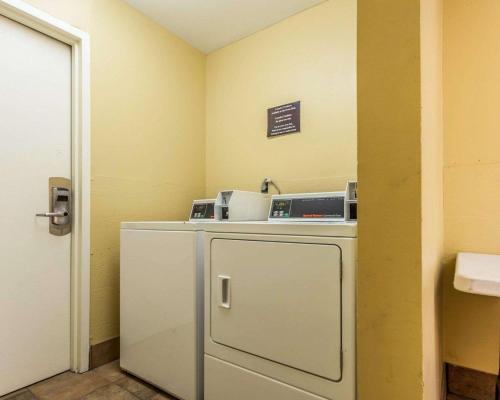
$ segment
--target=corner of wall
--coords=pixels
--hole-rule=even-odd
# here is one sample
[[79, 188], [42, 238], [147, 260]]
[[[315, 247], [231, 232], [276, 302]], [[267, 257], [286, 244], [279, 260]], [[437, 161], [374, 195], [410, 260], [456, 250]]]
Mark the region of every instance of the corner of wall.
[[421, 33], [421, 99], [422, 109], [421, 113], [422, 125], [421, 155], [422, 171], [422, 306], [423, 384], [423, 399], [428, 400], [435, 400], [440, 398], [442, 390], [443, 372], [442, 350], [441, 303], [442, 258], [444, 251], [444, 212], [443, 189], [443, 36], [443, 7], [442, 0], [422, 1], [420, 7]]

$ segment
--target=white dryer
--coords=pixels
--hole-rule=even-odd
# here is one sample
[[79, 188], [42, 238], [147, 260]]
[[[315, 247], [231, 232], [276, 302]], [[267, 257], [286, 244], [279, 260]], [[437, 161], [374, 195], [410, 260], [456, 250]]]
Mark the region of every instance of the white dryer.
[[355, 360], [355, 293], [357, 229], [356, 223], [336, 222], [274, 222], [270, 222], [215, 225], [205, 227], [205, 342], [205, 400], [352, 400], [356, 399]]

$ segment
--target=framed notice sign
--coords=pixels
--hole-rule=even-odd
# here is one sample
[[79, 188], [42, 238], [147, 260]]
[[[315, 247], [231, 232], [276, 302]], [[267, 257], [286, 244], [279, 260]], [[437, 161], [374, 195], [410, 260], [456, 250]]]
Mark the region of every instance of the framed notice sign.
[[270, 137], [300, 132], [300, 101], [279, 106], [268, 109], [268, 121], [267, 136]]

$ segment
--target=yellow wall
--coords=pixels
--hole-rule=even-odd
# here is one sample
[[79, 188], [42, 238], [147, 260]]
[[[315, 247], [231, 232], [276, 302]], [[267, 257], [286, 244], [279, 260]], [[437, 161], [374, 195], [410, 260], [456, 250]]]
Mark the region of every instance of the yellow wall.
[[422, 277], [422, 251], [421, 232], [422, 226], [421, 155], [420, 48], [420, 0], [358, 0], [358, 164], [359, 194], [358, 339], [358, 398], [362, 400], [397, 399], [414, 400], [423, 398]]
[[[219, 189], [234, 187], [257, 190], [264, 175], [274, 177], [286, 192], [344, 189], [345, 181], [356, 177], [356, 4], [350, 0], [330, 1], [295, 16], [212, 54], [208, 58], [169, 33], [120, 0], [28, 0], [32, 5], [89, 33], [91, 37], [92, 150], [91, 311], [91, 340], [93, 344], [118, 336], [119, 254], [119, 221], [140, 219], [184, 219], [191, 199], [215, 195]], [[270, 140], [266, 139], [266, 108], [296, 100], [302, 100], [302, 133]], [[205, 111], [207, 116], [207, 151], [205, 164]]]
[[455, 291], [452, 286], [455, 256], [458, 251], [467, 251], [500, 254], [500, 39], [500, 3], [496, 0], [471, 1], [465, 0], [444, 0], [444, 93], [445, 115], [445, 252], [446, 272], [444, 278], [444, 307], [445, 361], [494, 374], [499, 372], [500, 341], [500, 299], [467, 294]]
[[186, 219], [191, 199], [204, 197], [205, 187], [204, 165], [205, 161], [205, 56], [165, 30], [120, 0], [28, 0], [32, 5], [89, 33], [91, 37], [92, 155], [91, 164], [92, 181], [91, 190], [91, 341], [95, 344], [119, 335], [119, 222], [125, 220]]
[[[347, 180], [356, 177], [356, 2], [351, 0], [331, 0], [288, 19], [209, 55], [207, 61], [207, 196], [213, 196], [220, 190], [230, 188], [258, 190], [262, 178], [269, 176], [277, 180], [284, 192], [343, 190]], [[302, 133], [270, 139], [266, 138], [267, 108], [298, 100], [302, 101]]]
[[[183, 219], [192, 198], [216, 195], [217, 190], [234, 187], [256, 190], [264, 175], [275, 178], [285, 192], [342, 189], [347, 179], [360, 178], [358, 353], [359, 400], [433, 398], [439, 383], [425, 384], [438, 376], [439, 363], [435, 304], [440, 232], [432, 219], [440, 216], [433, 207], [439, 202], [439, 176], [434, 168], [422, 169], [422, 162], [439, 167], [439, 122], [436, 114], [437, 61], [435, 57], [438, 7], [425, 16], [430, 30], [420, 30], [420, 1], [380, 0], [358, 0], [358, 44], [356, 30], [357, 6], [353, 0], [331, 0], [211, 54], [207, 58], [118, 0], [29, 0], [32, 4], [90, 33], [92, 41], [92, 343], [97, 343], [118, 335], [118, 223], [126, 219]], [[302, 133], [268, 140], [266, 136], [266, 108], [296, 100], [302, 100]], [[428, 43], [427, 52], [420, 58], [420, 43]], [[359, 86], [356, 94], [356, 69], [359, 73]], [[359, 122], [359, 149], [355, 136]], [[425, 183], [430, 183], [434, 189], [425, 191]], [[205, 154], [205, 111], [207, 145]], [[152, 191], [144, 196], [144, 186]]]
[[421, 180], [422, 210], [422, 342], [423, 364], [423, 398], [427, 400], [436, 400], [440, 398], [442, 381], [441, 316], [440, 309], [441, 301], [440, 278], [442, 271], [443, 239], [443, 120], [442, 47], [442, 21], [443, 17], [442, 0], [426, 0], [421, 2], [420, 13], [421, 25], [420, 39], [421, 55], [421, 150], [422, 176]]

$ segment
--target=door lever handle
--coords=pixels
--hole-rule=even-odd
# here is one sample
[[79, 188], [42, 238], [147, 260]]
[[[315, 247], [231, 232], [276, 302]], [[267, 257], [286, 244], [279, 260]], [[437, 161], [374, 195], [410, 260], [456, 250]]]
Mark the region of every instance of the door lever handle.
[[63, 217], [68, 216], [68, 212], [66, 211], [60, 211], [58, 212], [53, 212], [37, 213], [36, 216], [39, 217]]

